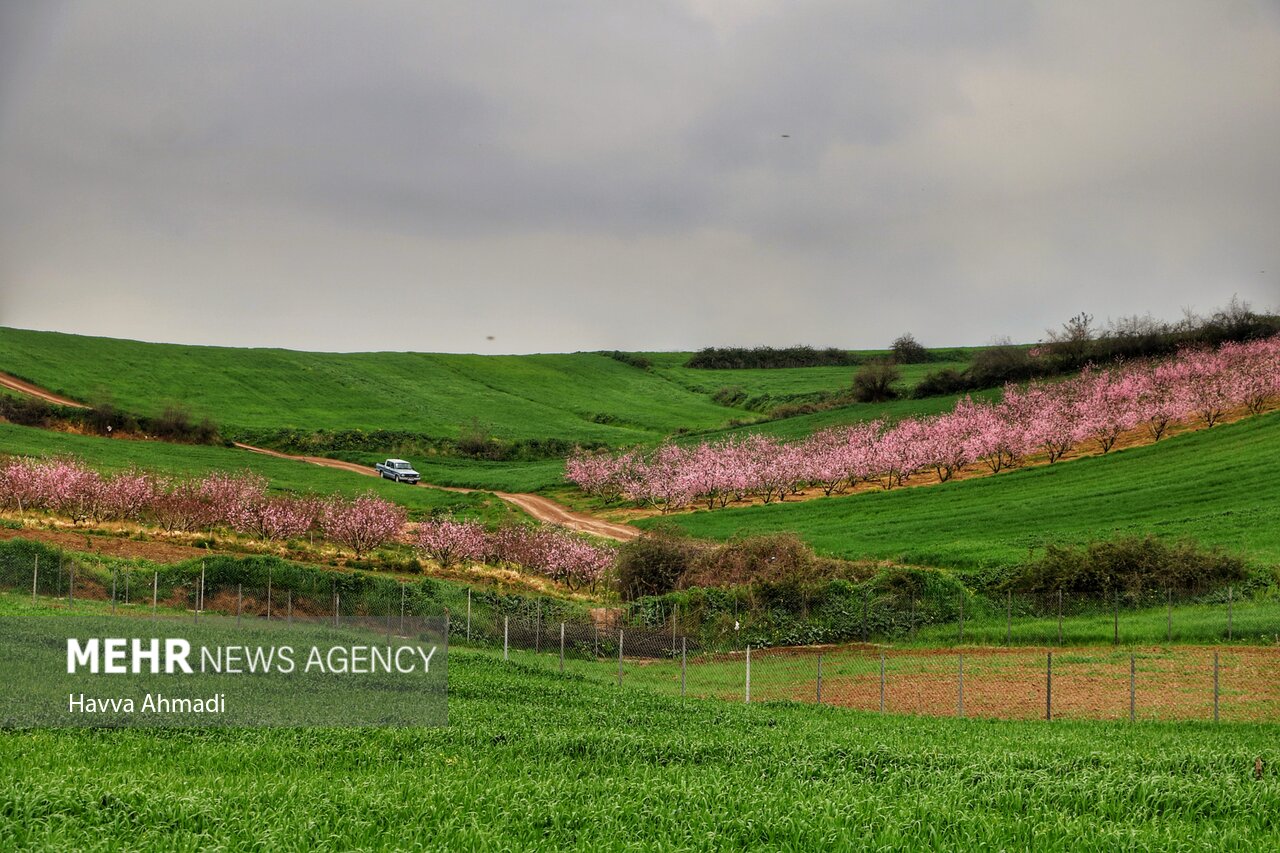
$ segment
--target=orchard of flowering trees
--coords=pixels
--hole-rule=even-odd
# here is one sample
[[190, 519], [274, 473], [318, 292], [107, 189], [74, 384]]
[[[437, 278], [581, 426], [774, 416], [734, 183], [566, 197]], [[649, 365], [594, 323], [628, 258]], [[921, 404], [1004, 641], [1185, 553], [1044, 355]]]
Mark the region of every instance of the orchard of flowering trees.
[[[25, 512], [39, 509], [70, 517], [75, 522], [127, 521], [157, 525], [168, 531], [190, 532], [220, 528], [270, 541], [288, 540], [313, 533], [353, 550], [358, 558], [378, 547], [402, 539], [407, 522], [405, 508], [369, 493], [355, 498], [269, 495], [266, 480], [256, 474], [215, 472], [198, 479], [171, 479], [132, 469], [106, 476], [71, 457], [37, 459], [13, 457], [0, 461], [0, 507]], [[612, 548], [594, 544], [559, 527], [506, 527], [491, 533], [478, 523], [444, 518], [420, 522], [412, 543], [445, 567], [462, 560], [513, 563], [574, 588], [595, 587], [617, 556]]]
[[714, 508], [755, 496], [767, 504], [814, 486], [831, 496], [867, 481], [888, 490], [925, 471], [945, 482], [966, 466], [980, 464], [995, 473], [1042, 453], [1052, 464], [1077, 447], [1094, 447], [1107, 454], [1126, 431], [1142, 428], [1157, 442], [1174, 422], [1195, 419], [1212, 428], [1230, 409], [1243, 408], [1256, 415], [1280, 398], [1280, 336], [1246, 343], [1227, 343], [1217, 350], [1187, 350], [1168, 360], [1136, 362], [1106, 370], [1087, 369], [1067, 381], [1005, 386], [1002, 400], [991, 404], [964, 398], [948, 413], [893, 422], [877, 421], [824, 430], [798, 442], [787, 443], [761, 435], [725, 438], [690, 446], [667, 444], [649, 452], [633, 451], [612, 455], [579, 452], [566, 461], [566, 478], [587, 492], [610, 500], [625, 499], [669, 511], [694, 504]]
[[496, 564], [505, 562], [520, 565], [526, 570], [538, 572], [573, 589], [586, 587], [593, 590], [614, 562], [617, 553], [611, 547], [595, 544], [562, 528], [548, 527], [505, 526], [491, 533], [477, 522], [440, 518], [419, 523], [415, 545], [445, 567], [463, 561], [482, 561]]
[[223, 528], [269, 541], [290, 539], [314, 532], [355, 551], [358, 557], [398, 537], [406, 521], [404, 508], [370, 494], [353, 499], [267, 495], [267, 480], [251, 473], [230, 474], [217, 471], [200, 479], [172, 479], [132, 470], [105, 476], [72, 457], [40, 459], [13, 457], [0, 463], [0, 506], [20, 511], [45, 510], [70, 517], [74, 522], [114, 520], [156, 524], [168, 531], [193, 531]]

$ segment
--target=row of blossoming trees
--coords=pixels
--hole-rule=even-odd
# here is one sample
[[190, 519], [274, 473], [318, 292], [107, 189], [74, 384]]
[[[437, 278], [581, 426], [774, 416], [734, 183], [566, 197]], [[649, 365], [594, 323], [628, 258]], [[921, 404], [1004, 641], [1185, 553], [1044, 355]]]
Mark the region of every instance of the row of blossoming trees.
[[1168, 360], [1135, 362], [1105, 370], [1087, 369], [1071, 380], [1006, 386], [1000, 402], [979, 402], [966, 397], [946, 414], [889, 422], [881, 420], [821, 431], [802, 441], [788, 443], [757, 434], [682, 446], [668, 443], [649, 452], [633, 451], [613, 455], [578, 452], [566, 462], [566, 478], [590, 494], [655, 506], [664, 512], [697, 503], [713, 508], [755, 497], [768, 503], [816, 486], [829, 496], [868, 481], [888, 490], [925, 471], [945, 482], [967, 466], [981, 464], [994, 473], [1042, 453], [1051, 464], [1078, 447], [1093, 446], [1105, 453], [1129, 430], [1144, 428], [1152, 440], [1159, 441], [1174, 422], [1197, 419], [1210, 427], [1239, 407], [1257, 415], [1280, 397], [1280, 336], [1264, 340], [1226, 345], [1217, 350], [1187, 350]]
[[[227, 529], [267, 541], [288, 540], [315, 533], [362, 556], [380, 546], [405, 538], [407, 518], [403, 507], [370, 494], [352, 498], [268, 494], [266, 479], [248, 472], [234, 474], [218, 472], [196, 479], [173, 479], [133, 470], [104, 475], [72, 457], [34, 459], [14, 456], [0, 463], [0, 506], [20, 511], [44, 510], [68, 517], [75, 522], [125, 521], [158, 525], [169, 532]], [[573, 586], [594, 586], [613, 563], [614, 549], [590, 543], [562, 529], [512, 526], [491, 533], [478, 523], [439, 518], [421, 522], [411, 543], [446, 567], [462, 559], [512, 563]]]

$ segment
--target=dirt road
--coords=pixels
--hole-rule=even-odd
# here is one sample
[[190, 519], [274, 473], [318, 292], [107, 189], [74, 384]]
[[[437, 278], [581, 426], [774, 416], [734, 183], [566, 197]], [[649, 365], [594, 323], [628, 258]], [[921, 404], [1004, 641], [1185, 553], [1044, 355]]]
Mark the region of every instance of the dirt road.
[[60, 396], [5, 373], [0, 373], [0, 386], [59, 405], [80, 408], [90, 408], [85, 404]]
[[[641, 533], [638, 529], [627, 525], [614, 523], [572, 510], [549, 499], [536, 494], [492, 492], [499, 498], [517, 507], [539, 521], [557, 524], [577, 531], [620, 541], [627, 541], [635, 538]], [[369, 476], [379, 476], [372, 468], [354, 463], [322, 457], [293, 455], [240, 443], [235, 443], [236, 447], [252, 452], [351, 472]], [[427, 483], [417, 485], [457, 493], [469, 493], [482, 490], [434, 485]]]

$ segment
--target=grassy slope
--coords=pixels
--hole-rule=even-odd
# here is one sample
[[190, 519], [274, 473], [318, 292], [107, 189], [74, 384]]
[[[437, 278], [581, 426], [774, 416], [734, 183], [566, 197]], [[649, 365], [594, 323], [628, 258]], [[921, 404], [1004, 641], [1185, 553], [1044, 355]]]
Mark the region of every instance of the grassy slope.
[[296, 492], [336, 493], [355, 495], [369, 490], [409, 508], [413, 515], [425, 514], [436, 508], [448, 508], [462, 515], [473, 515], [495, 521], [507, 515], [506, 505], [489, 495], [455, 493], [425, 488], [414, 488], [380, 479], [222, 447], [178, 445], [165, 443], [119, 440], [54, 432], [0, 422], [0, 453], [35, 456], [73, 454], [99, 470], [113, 471], [137, 467], [173, 475], [200, 475], [213, 470], [238, 471], [249, 469], [267, 478], [272, 489]]
[[483, 654], [455, 651], [450, 657], [450, 726], [442, 729], [237, 730], [172, 732], [75, 730], [0, 733], [0, 845], [89, 850], [131, 847], [315, 849], [388, 847], [448, 849], [905, 849], [1264, 849], [1276, 847], [1280, 789], [1273, 772], [1261, 783], [1250, 779], [1255, 755], [1276, 767], [1274, 727], [1185, 724], [1008, 723], [872, 716], [828, 708], [677, 700], [536, 671]]
[[935, 486], [796, 503], [681, 515], [674, 519], [693, 534], [724, 539], [740, 532], [796, 531], [823, 552], [842, 556], [888, 558], [912, 563], [964, 568], [1012, 564], [1025, 558], [1029, 548], [1048, 542], [1079, 542], [1118, 535], [1150, 533], [1220, 545], [1262, 563], [1280, 564], [1280, 416], [1273, 414], [1170, 439], [1154, 445], [1056, 465], [1005, 472], [997, 476]]
[[[455, 435], [475, 417], [503, 437], [560, 437], [574, 440], [622, 443], [650, 440], [678, 429], [713, 428], [728, 421], [733, 411], [649, 373], [596, 354], [490, 356], [401, 353], [328, 354], [269, 349], [239, 349], [155, 344], [0, 328], [0, 368], [84, 401], [106, 389], [122, 409], [153, 414], [172, 401], [182, 401], [196, 413], [232, 427], [369, 428], [399, 429], [441, 436]], [[615, 418], [611, 424], [593, 423], [597, 414]]]
[[[854, 368], [724, 371], [691, 370], [682, 366], [689, 353], [644, 354], [655, 362], [653, 371], [643, 371], [594, 353], [513, 356], [488, 356], [409, 353], [313, 353], [274, 349], [244, 349], [156, 344], [0, 327], [0, 368], [77, 399], [92, 401], [104, 392], [125, 410], [151, 415], [176, 401], [231, 428], [394, 429], [452, 437], [475, 418], [504, 438], [560, 438], [621, 444], [652, 441], [680, 430], [710, 430], [724, 427], [732, 418], [753, 419], [759, 414], [714, 405], [708, 396], [724, 385], [741, 386], [749, 396], [802, 394], [847, 388]], [[904, 383], [914, 383], [925, 371], [946, 365], [937, 363], [904, 367]], [[968, 350], [946, 350], [947, 356], [962, 365]]]

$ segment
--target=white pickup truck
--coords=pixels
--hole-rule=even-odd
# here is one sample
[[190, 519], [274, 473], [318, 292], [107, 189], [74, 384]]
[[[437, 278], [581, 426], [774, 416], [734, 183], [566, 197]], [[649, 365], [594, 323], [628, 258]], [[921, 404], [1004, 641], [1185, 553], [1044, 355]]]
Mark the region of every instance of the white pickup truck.
[[390, 479], [397, 482], [404, 482], [413, 485], [418, 483], [420, 479], [419, 473], [413, 469], [410, 463], [401, 459], [389, 458], [384, 462], [376, 464], [375, 468], [384, 479]]

